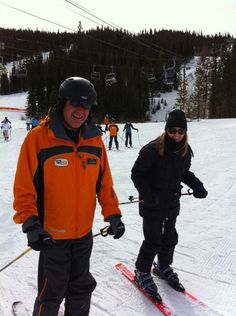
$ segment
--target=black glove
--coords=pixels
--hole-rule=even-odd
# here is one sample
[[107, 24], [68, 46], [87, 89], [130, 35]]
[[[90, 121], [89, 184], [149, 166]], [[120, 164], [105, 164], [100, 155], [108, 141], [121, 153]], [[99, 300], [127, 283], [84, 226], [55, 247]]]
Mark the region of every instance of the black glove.
[[205, 189], [203, 185], [198, 187], [197, 186], [194, 190], [193, 188], [193, 196], [196, 198], [200, 198], [202, 199], [207, 197], [208, 193]]
[[120, 216], [121, 215], [111, 215], [105, 220], [110, 223], [110, 226], [107, 231], [109, 235], [114, 235], [113, 239], [118, 239], [124, 234], [125, 230], [125, 226], [123, 222], [121, 221]]
[[54, 240], [50, 234], [42, 228], [41, 224], [37, 216], [31, 216], [23, 223], [22, 227], [22, 231], [27, 234], [28, 244], [31, 248], [37, 251], [51, 249], [55, 241]]
[[141, 199], [140, 204], [145, 208], [155, 208], [159, 206], [159, 198], [156, 196], [152, 196], [154, 197]]

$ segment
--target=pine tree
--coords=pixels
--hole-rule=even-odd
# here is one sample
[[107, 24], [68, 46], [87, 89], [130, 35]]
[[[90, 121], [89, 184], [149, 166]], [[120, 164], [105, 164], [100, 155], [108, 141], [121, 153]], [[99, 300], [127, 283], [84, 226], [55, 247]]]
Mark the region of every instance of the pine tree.
[[207, 118], [209, 115], [209, 106], [210, 92], [211, 84], [210, 80], [211, 70], [211, 65], [209, 57], [206, 57], [204, 53], [199, 59], [196, 69], [195, 74], [196, 79], [195, 82], [194, 92], [192, 96], [192, 99], [195, 104], [195, 106], [193, 110], [194, 117], [201, 118]]
[[176, 101], [176, 106], [186, 112], [187, 112], [187, 82], [185, 70], [185, 63], [182, 70], [179, 74], [178, 85], [178, 97]]

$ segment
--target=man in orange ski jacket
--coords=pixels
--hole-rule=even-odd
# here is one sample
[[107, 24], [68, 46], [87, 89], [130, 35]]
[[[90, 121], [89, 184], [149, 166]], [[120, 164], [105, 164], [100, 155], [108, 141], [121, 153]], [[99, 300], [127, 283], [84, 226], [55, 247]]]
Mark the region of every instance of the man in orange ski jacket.
[[97, 103], [97, 96], [94, 87], [88, 80], [78, 77], [72, 77], [66, 79], [59, 87], [59, 100], [55, 108], [50, 110], [49, 115], [34, 129], [28, 133], [22, 145], [18, 161], [14, 185], [14, 208], [16, 212], [14, 216], [14, 221], [19, 224], [23, 224], [22, 229], [27, 235], [29, 247], [40, 252], [38, 272], [38, 295], [35, 301], [33, 316], [57, 316], [61, 301], [65, 300], [65, 315], [76, 316], [85, 316], [89, 315], [91, 295], [96, 286], [96, 282], [89, 270], [89, 264], [93, 243], [92, 228], [96, 204], [96, 197], [101, 207], [104, 220], [110, 224], [108, 231], [115, 239], [119, 238], [124, 234], [125, 228], [121, 219], [121, 212], [118, 206], [118, 200], [114, 189], [106, 152], [101, 136], [101, 132], [92, 121], [89, 114], [91, 106]]
[[112, 122], [109, 126], [110, 139], [109, 142], [109, 150], [111, 150], [113, 141], [114, 140], [117, 151], [119, 149], [118, 136], [119, 128], [117, 124], [116, 125], [115, 120], [113, 117]]

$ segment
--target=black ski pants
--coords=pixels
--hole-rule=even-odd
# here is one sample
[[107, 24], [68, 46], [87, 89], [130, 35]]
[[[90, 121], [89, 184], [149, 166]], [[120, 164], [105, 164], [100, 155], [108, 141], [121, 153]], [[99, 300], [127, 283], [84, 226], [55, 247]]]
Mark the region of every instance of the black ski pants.
[[96, 282], [95, 280], [89, 271], [89, 263], [92, 249], [93, 241], [92, 233], [90, 233], [83, 238], [71, 240], [57, 240], [52, 249], [40, 252], [38, 271], [38, 295], [35, 302], [33, 316], [57, 316], [61, 302], [65, 299], [65, 316], [88, 316], [90, 307], [91, 295], [96, 286]]
[[132, 134], [126, 134], [125, 137], [126, 137], [125, 140], [125, 145], [127, 148], [129, 142], [130, 147], [132, 147]]
[[116, 149], [119, 149], [119, 144], [117, 138], [117, 136], [110, 136], [109, 144], [109, 148], [110, 150], [112, 148], [113, 138], [115, 143]]
[[176, 221], [176, 216], [162, 219], [157, 219], [143, 218], [143, 226], [144, 240], [141, 246], [137, 259], [136, 264], [136, 268], [140, 271], [150, 273], [153, 262], [156, 255], [158, 255], [158, 261], [163, 265], [170, 265], [173, 261], [174, 249], [178, 242], [178, 235], [175, 227]]

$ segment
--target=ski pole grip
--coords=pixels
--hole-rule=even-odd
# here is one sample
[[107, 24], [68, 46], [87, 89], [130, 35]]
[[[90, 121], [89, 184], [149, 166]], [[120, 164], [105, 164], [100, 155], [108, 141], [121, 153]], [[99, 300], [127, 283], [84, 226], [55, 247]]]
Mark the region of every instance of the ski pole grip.
[[108, 228], [111, 226], [109, 225], [101, 229], [100, 230], [101, 236], [106, 237], [108, 234]]

